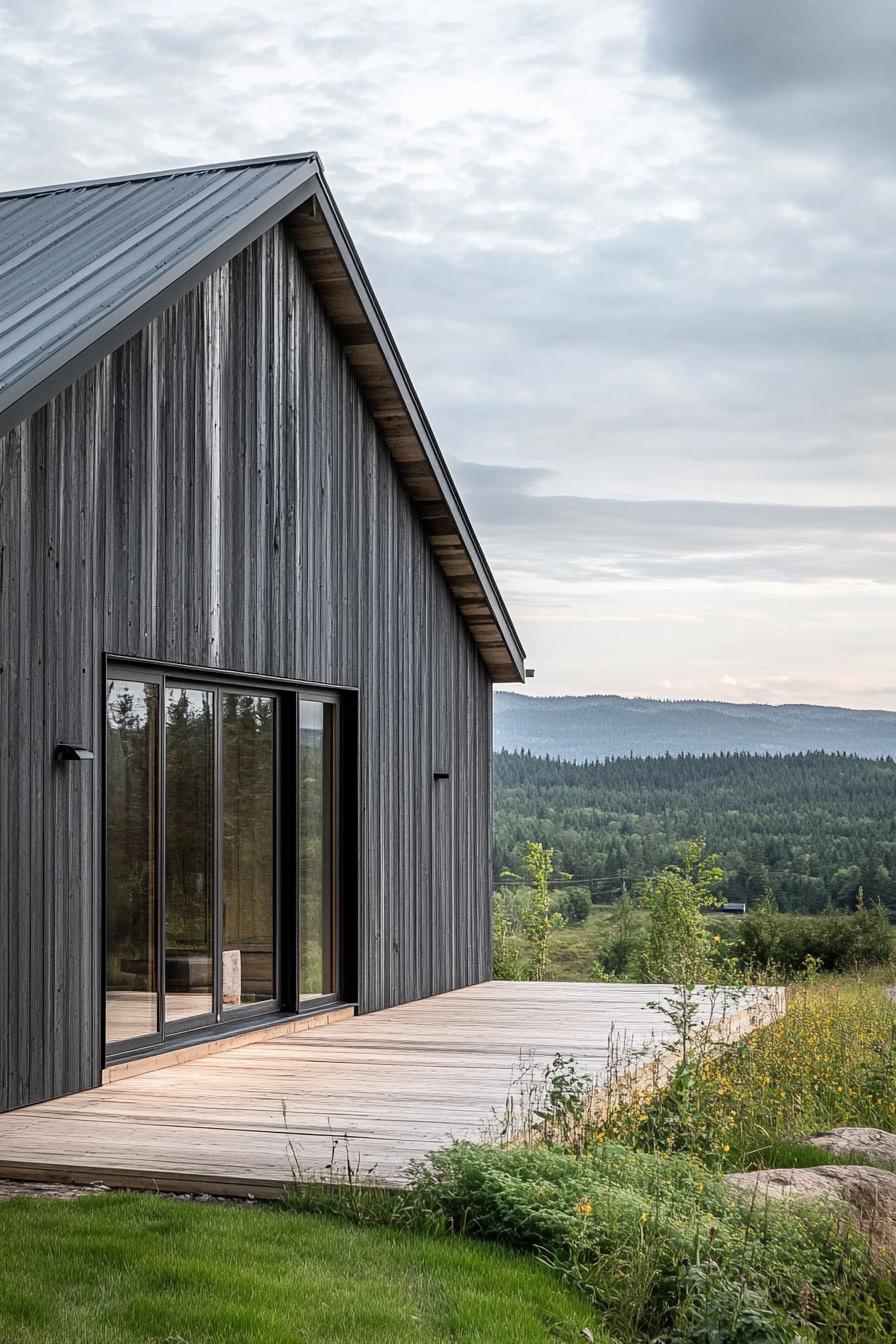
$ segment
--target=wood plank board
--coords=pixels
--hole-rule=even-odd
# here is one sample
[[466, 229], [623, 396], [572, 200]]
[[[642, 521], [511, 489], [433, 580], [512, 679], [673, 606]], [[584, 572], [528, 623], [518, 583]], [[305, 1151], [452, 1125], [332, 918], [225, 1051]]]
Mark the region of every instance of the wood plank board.
[[[558, 1054], [571, 1058], [601, 1086], [615, 1050], [625, 1042], [629, 1050], [658, 1054], [668, 1050], [668, 1026], [655, 1006], [669, 988], [652, 985], [487, 982], [293, 1035], [260, 1041], [157, 1071], [118, 1079], [106, 1086], [0, 1115], [0, 1178], [103, 1183], [114, 1186], [277, 1197], [296, 1177], [318, 1181], [345, 1170], [346, 1153], [361, 1182], [401, 1184], [411, 1163], [458, 1138], [479, 1139], [495, 1135], [509, 1101]], [[721, 1028], [737, 1035], [783, 1010], [782, 992], [753, 990], [751, 999], [730, 1004]], [[703, 1006], [704, 1020], [712, 1012], [708, 998]]]

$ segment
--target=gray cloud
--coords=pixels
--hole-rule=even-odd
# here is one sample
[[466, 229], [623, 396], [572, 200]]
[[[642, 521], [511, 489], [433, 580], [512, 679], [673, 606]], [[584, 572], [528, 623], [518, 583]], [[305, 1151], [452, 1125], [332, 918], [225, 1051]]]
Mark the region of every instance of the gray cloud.
[[888, 0], [812, 0], [674, 0], [650, 0], [649, 54], [659, 68], [682, 74], [707, 93], [723, 112], [739, 120], [750, 129], [792, 145], [824, 147], [861, 155], [863, 160], [892, 160], [894, 149], [893, 126], [896, 115], [896, 11]]
[[[684, 693], [718, 693], [722, 674], [756, 685], [807, 682], [821, 695], [885, 698], [896, 650], [892, 622], [896, 292], [893, 147], [895, 10], [883, 0], [655, 0], [587, 7], [575, 0], [456, 1], [449, 19], [407, 0], [325, 0], [310, 8], [174, 0], [10, 0], [0, 14], [6, 100], [0, 133], [3, 186], [317, 148], [444, 450], [474, 465], [459, 468], [467, 501], [532, 650], [553, 688], [653, 690], [668, 678]], [[719, 646], [717, 657], [687, 649], [692, 670], [662, 666], [678, 658], [677, 630], [703, 623]], [[612, 648], [593, 633], [613, 626]]]
[[850, 507], [786, 505], [704, 500], [622, 500], [551, 494], [551, 472], [457, 461], [454, 472], [473, 503], [474, 519], [492, 550], [508, 568], [549, 573], [556, 580], [575, 585], [598, 578], [616, 582], [695, 579], [734, 583], [804, 584], [827, 580], [896, 585], [896, 507]]

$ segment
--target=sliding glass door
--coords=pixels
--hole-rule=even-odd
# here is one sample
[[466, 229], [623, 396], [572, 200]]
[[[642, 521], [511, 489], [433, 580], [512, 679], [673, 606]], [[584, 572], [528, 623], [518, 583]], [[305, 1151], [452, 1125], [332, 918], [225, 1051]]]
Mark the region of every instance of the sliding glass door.
[[159, 1030], [158, 1011], [159, 977], [158, 942], [159, 834], [157, 804], [160, 752], [159, 685], [121, 678], [109, 683], [106, 710], [106, 1041], [111, 1045], [134, 1038], [155, 1036]]
[[209, 682], [154, 670], [112, 669], [106, 685], [106, 1045], [112, 1056], [144, 1051], [176, 1037], [212, 1032], [238, 1019], [279, 1011], [296, 1012], [337, 996], [337, 867], [335, 859], [338, 813], [336, 770], [338, 703], [335, 697], [295, 690]]
[[222, 694], [222, 901], [223, 905], [222, 1008], [225, 1013], [274, 999], [276, 992], [277, 908], [276, 897], [276, 809], [275, 732], [276, 706], [273, 697], [235, 692]]
[[215, 926], [215, 694], [211, 690], [168, 685], [165, 696], [164, 773], [165, 808], [164, 855], [165, 890], [164, 949], [164, 1018], [168, 1026], [194, 1018], [212, 1019], [215, 1009], [214, 982]]
[[336, 986], [335, 972], [334, 845], [334, 704], [302, 698], [299, 708], [298, 832], [299, 838], [299, 917], [298, 921], [299, 969], [299, 998], [304, 1003], [334, 995]]

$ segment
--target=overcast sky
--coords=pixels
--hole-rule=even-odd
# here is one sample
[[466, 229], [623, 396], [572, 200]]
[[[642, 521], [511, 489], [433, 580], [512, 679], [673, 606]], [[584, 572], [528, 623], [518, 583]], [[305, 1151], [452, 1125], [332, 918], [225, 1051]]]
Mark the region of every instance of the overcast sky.
[[834, 703], [896, 708], [896, 260], [896, 8], [890, 0], [564, 0], [436, 5], [319, 1], [312, 5], [255, 3], [5, 0], [0, 17], [4, 64], [1, 168], [4, 187], [297, 150], [317, 149], [538, 673], [529, 690]]

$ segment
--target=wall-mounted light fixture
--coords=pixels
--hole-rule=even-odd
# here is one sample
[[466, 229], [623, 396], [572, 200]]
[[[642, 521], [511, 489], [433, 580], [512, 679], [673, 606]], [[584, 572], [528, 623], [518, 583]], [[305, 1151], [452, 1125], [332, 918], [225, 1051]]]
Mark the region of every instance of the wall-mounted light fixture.
[[525, 668], [525, 676], [527, 679], [534, 678], [535, 674], [535, 670], [531, 668]]
[[79, 762], [94, 761], [94, 752], [83, 746], [68, 744], [57, 744], [55, 751], [55, 758], [58, 763], [63, 763], [71, 761]]
[[439, 770], [433, 771], [433, 780], [447, 780], [450, 776], [449, 771]]

